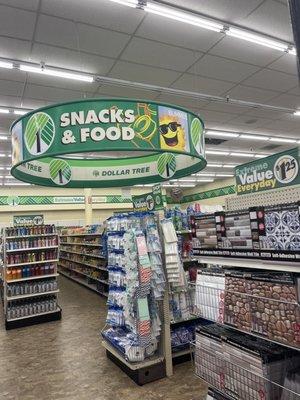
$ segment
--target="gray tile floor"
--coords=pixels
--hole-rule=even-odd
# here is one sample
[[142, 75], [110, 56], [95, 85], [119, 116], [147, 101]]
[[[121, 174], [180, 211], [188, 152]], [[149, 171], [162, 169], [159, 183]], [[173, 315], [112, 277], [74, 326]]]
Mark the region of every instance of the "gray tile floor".
[[190, 363], [185, 363], [175, 367], [174, 376], [139, 387], [116, 366], [106, 358], [105, 352], [101, 345], [99, 333], [104, 324], [106, 312], [105, 299], [66, 278], [60, 277], [60, 301], [63, 311], [63, 320], [9, 331], [5, 331], [3, 323], [3, 316], [0, 312], [0, 400], [135, 400], [203, 400], [206, 389], [205, 384], [195, 377]]

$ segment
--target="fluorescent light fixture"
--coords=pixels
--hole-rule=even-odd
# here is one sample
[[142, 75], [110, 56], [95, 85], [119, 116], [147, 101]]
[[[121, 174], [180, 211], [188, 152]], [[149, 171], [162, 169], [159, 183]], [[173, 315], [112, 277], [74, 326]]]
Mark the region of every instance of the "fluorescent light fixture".
[[4, 108], [0, 108], [0, 113], [8, 114], [9, 113], [9, 109]]
[[207, 136], [224, 137], [236, 138], [240, 136], [239, 135], [238, 133], [218, 131], [209, 130], [204, 134]]
[[7, 155], [3, 153], [0, 153], [0, 157], [6, 157]]
[[13, 69], [13, 63], [10, 62], [0, 61], [0, 68], [11, 69]]
[[178, 183], [183, 182], [195, 182], [196, 180], [196, 178], [191, 178], [193, 179], [182, 179], [178, 180]]
[[[135, 8], [138, 5], [138, 1], [136, 0], [109, 0], [112, 2], [127, 6]], [[137, 186], [136, 184], [135, 186]]]
[[223, 164], [223, 168], [234, 168], [239, 164]]
[[25, 110], [27, 111], [23, 110], [15, 110], [12, 112], [16, 115], [24, 115], [30, 111], [28, 110], [29, 111]]
[[199, 176], [204, 176], [211, 177], [209, 176], [214, 177], [215, 175], [215, 173], [198, 173], [194, 175]]
[[148, 1], [146, 7], [145, 5], [144, 10], [150, 13], [158, 15], [181, 22], [200, 27], [206, 29], [218, 32], [222, 31], [224, 27], [223, 24], [201, 17], [195, 14], [184, 12], [172, 7], [166, 6]]
[[210, 150], [206, 150], [206, 154], [217, 155], [222, 155], [226, 156], [230, 154], [229, 153], [228, 151], [218, 151]]
[[253, 157], [258, 158], [264, 158], [269, 156], [265, 154], [255, 154], [255, 156]]
[[178, 187], [187, 187], [185, 188], [190, 187], [194, 187], [197, 185], [195, 184], [179, 184]]
[[3, 141], [8, 140], [8, 136], [0, 135], [0, 140], [5, 140]]
[[250, 158], [254, 157], [254, 154], [248, 153], [232, 152], [231, 151], [230, 156], [243, 157], [248, 157]]
[[229, 28], [225, 33], [229, 36], [235, 37], [239, 39], [247, 41], [264, 46], [274, 49], [278, 50], [283, 51], [283, 52], [288, 50], [288, 45], [279, 41], [273, 40], [263, 36], [262, 35], [254, 34], [250, 32], [240, 29], [239, 28], [229, 27]]
[[150, 187], [154, 186], [154, 184], [144, 184], [145, 187]]
[[294, 113], [295, 116], [300, 116], [300, 110], [296, 110]]
[[295, 47], [291, 47], [293, 48], [288, 49], [288, 53], [293, 55], [297, 55], [297, 52]]
[[216, 177], [232, 177], [235, 175], [233, 174], [216, 174]]
[[280, 138], [272, 137], [271, 139], [270, 137], [270, 141], [274, 142], [283, 143], [297, 143], [297, 140], [296, 139]]
[[208, 179], [204, 178], [206, 179], [197, 179], [197, 182], [212, 182], [215, 180], [213, 179]]
[[6, 181], [4, 185], [7, 186], [27, 186], [31, 185], [29, 183], [21, 182], [10, 182]]
[[222, 167], [222, 164], [208, 163], [207, 162], [207, 167], [211, 167], [220, 168]]
[[255, 135], [245, 134], [241, 134], [240, 137], [241, 138], [243, 139], [254, 140], [269, 141], [270, 138], [266, 136]]
[[46, 75], [63, 78], [76, 80], [88, 82], [93, 82], [94, 80], [93, 76], [89, 75], [86, 75], [78, 73], [68, 72], [56, 69], [54, 69], [46, 67], [45, 68], [39, 67], [24, 64], [20, 64], [20, 71], [31, 72]]

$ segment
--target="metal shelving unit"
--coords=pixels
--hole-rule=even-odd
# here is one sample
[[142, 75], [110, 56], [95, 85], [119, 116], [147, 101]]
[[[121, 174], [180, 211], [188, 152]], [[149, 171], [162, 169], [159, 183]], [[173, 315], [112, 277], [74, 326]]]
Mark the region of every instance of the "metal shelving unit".
[[[103, 249], [102, 238], [103, 234], [100, 232], [92, 233], [86, 232], [88, 233], [64, 233], [60, 235], [60, 248], [59, 271], [62, 275], [107, 298], [108, 286], [106, 259], [104, 255], [89, 254], [82, 251], [75, 251], [71, 250], [73, 246], [77, 246], [88, 251], [96, 248]], [[86, 262], [86, 257], [93, 259], [97, 259], [97, 265]], [[97, 276], [93, 276], [85, 271], [81, 270], [85, 267], [93, 273], [97, 272]], [[105, 286], [105, 289], [99, 290], [97, 282]], [[71, 249], [67, 248], [65, 247], [70, 245]], [[76, 240], [80, 237], [80, 241]], [[84, 242], [86, 238], [87, 243]], [[74, 259], [76, 256], [78, 259]]]
[[[7, 235], [7, 230], [13, 228], [3, 228], [3, 303], [6, 329], [11, 329], [29, 325], [61, 319], [61, 309], [58, 305], [58, 292], [57, 283], [51, 287], [49, 281], [57, 280], [58, 275], [57, 271], [58, 253], [58, 243], [59, 239], [57, 234], [54, 230], [50, 233], [42, 233], [34, 232], [35, 229], [40, 232], [46, 230], [45, 226], [31, 227], [31, 229], [34, 233], [28, 234], [22, 234], [22, 228], [19, 229], [20, 234], [16, 235]], [[19, 253], [23, 252], [22, 256], [30, 252], [28, 259], [31, 257], [39, 257], [39, 252], [47, 252], [47, 250], [55, 251], [54, 258], [47, 260], [43, 259], [25, 262], [18, 262]], [[42, 239], [42, 246], [31, 245], [33, 238], [42, 238], [49, 239], [49, 244], [47, 247]], [[46, 273], [36, 272], [36, 268], [39, 266], [44, 269], [46, 264], [51, 264], [51, 273]], [[30, 286], [30, 281], [41, 281], [42, 290]], [[13, 268], [19, 269], [17, 278], [11, 279]], [[29, 243], [29, 247], [24, 246], [24, 241]], [[18, 291], [14, 294], [11, 294], [17, 287]], [[26, 293], [26, 289], [29, 285], [30, 291]], [[24, 276], [24, 266], [27, 273]], [[28, 277], [28, 273], [33, 275]], [[15, 258], [16, 262], [11, 261]], [[26, 226], [27, 231], [30, 228]], [[14, 244], [13, 242], [20, 242]], [[55, 310], [53, 306], [55, 303]]]

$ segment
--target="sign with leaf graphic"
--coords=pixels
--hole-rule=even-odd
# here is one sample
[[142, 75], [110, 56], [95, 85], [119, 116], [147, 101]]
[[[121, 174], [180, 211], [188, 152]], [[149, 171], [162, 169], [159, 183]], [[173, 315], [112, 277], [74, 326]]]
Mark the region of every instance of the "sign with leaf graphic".
[[11, 173], [17, 179], [38, 185], [71, 187], [75, 188], [88, 187], [103, 187], [130, 186], [142, 183], [157, 183], [186, 176], [201, 170], [206, 166], [204, 142], [204, 124], [198, 116], [180, 107], [148, 101], [119, 99], [93, 99], [53, 105], [28, 113], [17, 120], [11, 128], [13, 165]]
[[152, 187], [152, 192], [146, 193], [145, 194], [132, 196], [132, 201], [134, 210], [137, 211], [155, 211], [160, 210], [164, 208], [162, 192], [161, 191], [160, 185], [156, 185]]

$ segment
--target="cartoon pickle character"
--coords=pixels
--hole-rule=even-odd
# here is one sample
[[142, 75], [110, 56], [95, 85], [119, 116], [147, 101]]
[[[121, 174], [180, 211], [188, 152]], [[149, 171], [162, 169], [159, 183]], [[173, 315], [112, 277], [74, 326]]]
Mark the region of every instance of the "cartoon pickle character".
[[160, 123], [159, 127], [160, 139], [161, 149], [169, 149], [181, 151], [185, 151], [185, 132], [183, 126], [178, 121], [177, 116], [165, 116], [160, 119]]

